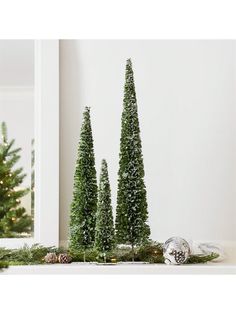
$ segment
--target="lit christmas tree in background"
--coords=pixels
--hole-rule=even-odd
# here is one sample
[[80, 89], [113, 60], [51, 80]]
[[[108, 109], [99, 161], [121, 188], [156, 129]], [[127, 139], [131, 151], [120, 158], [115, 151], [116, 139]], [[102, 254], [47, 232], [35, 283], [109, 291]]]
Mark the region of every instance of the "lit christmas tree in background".
[[29, 189], [24, 189], [20, 187], [26, 175], [22, 173], [24, 169], [20, 168], [14, 168], [20, 158], [19, 152], [21, 151], [21, 148], [13, 148], [15, 141], [14, 139], [8, 142], [7, 133], [7, 128], [5, 123], [3, 122], [1, 126], [2, 138], [0, 145], [0, 238], [22, 237], [26, 232], [26, 236], [31, 231], [32, 225], [32, 220], [30, 216], [26, 213], [26, 209], [21, 206], [21, 198], [26, 195], [29, 191]]
[[90, 117], [90, 109], [86, 106], [83, 116], [83, 121], [81, 129], [79, 146], [78, 149], [78, 157], [76, 163], [76, 168], [74, 178], [73, 200], [71, 205], [70, 224], [70, 241], [69, 246], [71, 250], [86, 250], [94, 245], [97, 204], [97, 186], [94, 154], [93, 141]]
[[111, 202], [111, 192], [108, 174], [107, 162], [104, 160], [102, 160], [100, 179], [99, 183], [98, 204], [96, 219], [95, 245], [96, 249], [104, 254], [104, 260], [106, 263], [106, 253], [110, 251], [114, 248], [115, 239], [114, 238], [114, 231], [113, 218]]
[[116, 219], [116, 238], [118, 243], [131, 245], [133, 253], [134, 251], [134, 246], [142, 244], [148, 241], [150, 233], [150, 229], [147, 223], [148, 216], [146, 194], [146, 189], [144, 181], [144, 170], [140, 132], [138, 116], [136, 94], [135, 90], [134, 79], [131, 60], [127, 60], [126, 68], [124, 94], [123, 105], [120, 146], [120, 154], [118, 178], [117, 208]]

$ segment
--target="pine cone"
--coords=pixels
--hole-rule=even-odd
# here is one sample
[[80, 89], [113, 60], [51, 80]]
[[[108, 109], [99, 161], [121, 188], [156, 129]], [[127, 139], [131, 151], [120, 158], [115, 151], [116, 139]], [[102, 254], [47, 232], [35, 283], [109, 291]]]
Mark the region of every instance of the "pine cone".
[[44, 259], [46, 263], [51, 263], [53, 264], [57, 262], [57, 255], [54, 253], [47, 253], [47, 254]]
[[59, 263], [66, 264], [71, 263], [72, 260], [70, 256], [66, 253], [61, 253], [60, 255], [59, 253], [58, 261]]

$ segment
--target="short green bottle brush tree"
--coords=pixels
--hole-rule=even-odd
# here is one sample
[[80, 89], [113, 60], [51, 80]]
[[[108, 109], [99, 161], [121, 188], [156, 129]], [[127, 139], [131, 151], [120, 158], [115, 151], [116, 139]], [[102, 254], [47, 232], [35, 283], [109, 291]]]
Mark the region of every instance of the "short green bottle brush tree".
[[28, 215], [25, 208], [21, 206], [21, 198], [26, 195], [29, 191], [29, 189], [22, 188], [21, 185], [26, 175], [23, 173], [23, 168], [16, 168], [16, 165], [20, 158], [19, 152], [21, 151], [21, 148], [14, 148], [15, 139], [8, 141], [7, 132], [7, 125], [3, 122], [1, 126], [2, 139], [0, 143], [0, 237], [3, 238], [22, 237], [24, 235], [30, 233], [32, 226], [32, 219], [30, 215]]
[[104, 258], [104, 262], [106, 262], [106, 254], [114, 248], [115, 241], [115, 237], [113, 221], [113, 216], [111, 202], [111, 192], [109, 180], [107, 162], [103, 159], [102, 161], [99, 185], [98, 196], [98, 205], [96, 219], [95, 243], [95, 248], [102, 253]]
[[135, 245], [141, 245], [148, 241], [150, 234], [150, 229], [147, 223], [148, 216], [146, 194], [146, 189], [144, 181], [144, 168], [138, 114], [134, 77], [131, 60], [128, 58], [126, 65], [125, 81], [121, 131], [118, 180], [117, 206], [115, 228], [116, 226], [116, 238], [118, 243], [131, 245], [134, 259], [134, 249]]
[[84, 262], [86, 249], [93, 247], [95, 238], [95, 229], [97, 205], [97, 187], [95, 163], [92, 132], [90, 117], [90, 110], [87, 106], [83, 114], [83, 118], [78, 149], [78, 156], [77, 158], [74, 179], [73, 198], [71, 206], [70, 221], [70, 233], [69, 248], [71, 251], [80, 250], [84, 250]]

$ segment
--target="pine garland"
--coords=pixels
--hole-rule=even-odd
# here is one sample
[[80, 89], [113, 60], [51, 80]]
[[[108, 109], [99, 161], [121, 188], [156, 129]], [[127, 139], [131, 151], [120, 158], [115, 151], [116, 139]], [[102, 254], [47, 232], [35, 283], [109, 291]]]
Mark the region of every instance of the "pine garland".
[[9, 264], [6, 262], [4, 262], [0, 261], [0, 270], [1, 272], [4, 268], [8, 268]]
[[18, 249], [12, 249], [0, 248], [0, 262], [5, 262], [9, 264], [10, 265], [31, 265], [44, 264], [45, 262], [44, 257], [45, 257], [47, 253], [57, 253], [57, 254], [66, 252], [66, 250], [62, 248], [49, 247], [45, 247], [41, 245], [37, 244], [35, 244], [30, 247], [31, 246], [25, 245]]
[[[31, 246], [25, 245], [21, 248], [17, 249], [12, 249], [0, 248], [0, 268], [4, 266], [4, 267], [17, 265], [32, 265], [45, 264], [45, 257], [47, 253], [56, 253], [57, 255], [61, 253], [67, 253], [72, 258], [72, 262], [84, 262], [84, 250], [68, 250], [63, 248], [47, 247], [37, 244]], [[152, 243], [145, 246], [140, 247], [135, 250], [135, 261], [140, 262], [146, 262], [152, 264], [161, 263], [163, 265], [164, 261], [161, 243]], [[106, 261], [110, 262], [114, 259], [118, 262], [129, 262], [133, 260], [133, 253], [131, 249], [127, 247], [125, 248], [117, 248], [113, 250], [106, 253]], [[217, 258], [218, 254], [212, 253], [208, 255], [191, 255], [185, 264], [207, 263]], [[94, 248], [92, 249], [86, 249], [86, 258], [87, 262], [104, 262], [104, 258], [103, 254], [101, 255], [99, 251]]]
[[199, 255], [201, 254], [192, 255], [187, 259], [186, 264], [193, 264], [206, 263], [212, 261], [220, 256], [216, 253], [212, 253], [208, 255], [201, 255], [203, 254]]

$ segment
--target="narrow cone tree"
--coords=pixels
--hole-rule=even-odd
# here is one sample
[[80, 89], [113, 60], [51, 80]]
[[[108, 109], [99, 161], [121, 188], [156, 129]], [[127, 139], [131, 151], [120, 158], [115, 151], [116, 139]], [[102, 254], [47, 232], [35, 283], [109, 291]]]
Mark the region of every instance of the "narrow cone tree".
[[144, 243], [149, 239], [150, 229], [147, 223], [148, 216], [146, 194], [146, 189], [144, 181], [144, 169], [139, 125], [135, 87], [131, 60], [128, 58], [126, 65], [125, 83], [124, 92], [121, 133], [120, 146], [120, 154], [118, 178], [117, 210], [116, 217], [116, 234], [117, 242], [123, 244], [128, 244], [132, 246], [132, 250], [134, 250], [134, 246]]
[[95, 233], [95, 224], [97, 205], [97, 186], [96, 177], [95, 162], [92, 133], [90, 117], [90, 109], [86, 106], [83, 116], [83, 121], [81, 129], [80, 140], [78, 148], [78, 157], [76, 163], [76, 168], [74, 178], [73, 198], [71, 206], [70, 223], [70, 238], [69, 247], [73, 250], [86, 250], [94, 245]]
[[26, 195], [30, 190], [22, 187], [22, 183], [26, 175], [23, 172], [23, 168], [17, 168], [16, 165], [20, 158], [20, 154], [21, 148], [14, 148], [15, 139], [8, 141], [7, 132], [7, 125], [3, 122], [1, 126], [2, 140], [0, 143], [0, 237], [5, 238], [20, 237], [29, 235], [31, 231], [32, 225], [32, 219], [27, 213], [25, 208], [21, 204], [21, 198]]
[[102, 162], [99, 185], [98, 200], [98, 204], [96, 220], [95, 244], [96, 249], [104, 254], [104, 260], [106, 263], [106, 253], [114, 248], [115, 239], [114, 238], [114, 231], [113, 218], [111, 202], [111, 192], [108, 174], [107, 162], [103, 158]]

